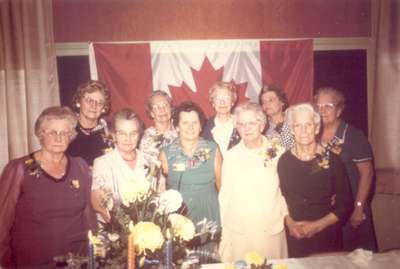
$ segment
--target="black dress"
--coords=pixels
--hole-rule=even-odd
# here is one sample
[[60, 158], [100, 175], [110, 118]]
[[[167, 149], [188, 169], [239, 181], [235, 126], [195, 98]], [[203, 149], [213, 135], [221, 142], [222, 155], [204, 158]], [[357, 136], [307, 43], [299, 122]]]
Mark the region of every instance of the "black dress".
[[87, 130], [80, 126], [79, 122], [76, 128], [77, 135], [73, 141], [70, 144], [66, 152], [71, 156], [78, 157], [82, 157], [86, 161], [89, 166], [93, 166], [94, 159], [104, 154], [112, 149], [111, 139], [107, 136], [106, 131], [106, 125], [102, 123], [90, 130]]
[[[286, 151], [281, 157], [278, 163], [278, 169], [281, 191], [286, 200], [290, 216], [296, 221], [313, 221], [321, 218], [330, 213], [336, 214], [340, 221], [336, 224], [328, 227], [310, 238], [298, 239], [292, 237], [287, 230], [288, 253], [290, 257], [303, 257], [316, 252], [337, 251], [342, 249], [341, 238], [341, 226], [346, 220], [353, 207], [350, 188], [345, 168], [339, 157], [328, 151], [322, 155], [318, 155], [313, 159], [309, 161], [302, 161], [297, 158], [290, 151]], [[335, 197], [333, 206], [332, 199], [333, 195]]]

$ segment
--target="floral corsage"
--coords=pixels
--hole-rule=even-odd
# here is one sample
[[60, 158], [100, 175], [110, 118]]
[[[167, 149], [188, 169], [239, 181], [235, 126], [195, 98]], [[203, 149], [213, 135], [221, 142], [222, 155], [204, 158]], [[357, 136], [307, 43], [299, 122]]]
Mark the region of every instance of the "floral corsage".
[[29, 175], [34, 176], [37, 178], [39, 178], [43, 172], [41, 168], [39, 163], [33, 158], [31, 157], [24, 162], [27, 168]]

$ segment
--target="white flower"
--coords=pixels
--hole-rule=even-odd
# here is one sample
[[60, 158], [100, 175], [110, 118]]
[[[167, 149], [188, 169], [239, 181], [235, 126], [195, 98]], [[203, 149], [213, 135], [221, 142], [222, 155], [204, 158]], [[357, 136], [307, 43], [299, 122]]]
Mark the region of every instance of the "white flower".
[[143, 179], [137, 179], [129, 180], [125, 181], [120, 191], [121, 200], [124, 205], [127, 206], [131, 203], [144, 200], [149, 193], [150, 188], [151, 184], [150, 183], [146, 178], [141, 178]]
[[194, 237], [195, 233], [195, 227], [192, 221], [182, 215], [178, 214], [171, 214], [168, 219], [171, 224], [172, 228], [173, 235], [185, 241], [189, 241], [190, 240]]
[[168, 214], [168, 213], [172, 213], [176, 211], [181, 207], [183, 200], [182, 196], [178, 191], [170, 189], [170, 190], [165, 191], [160, 195], [159, 202], [159, 210]]

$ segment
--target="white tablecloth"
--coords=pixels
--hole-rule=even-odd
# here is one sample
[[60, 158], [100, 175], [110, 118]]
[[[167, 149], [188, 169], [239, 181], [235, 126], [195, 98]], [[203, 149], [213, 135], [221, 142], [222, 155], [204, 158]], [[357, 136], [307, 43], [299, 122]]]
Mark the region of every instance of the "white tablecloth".
[[[382, 254], [378, 253], [372, 255], [372, 259], [369, 261], [367, 266], [361, 266], [354, 263], [347, 255], [335, 256], [328, 256], [312, 257], [296, 259], [291, 259], [271, 260], [267, 262], [275, 265], [280, 264], [286, 264], [288, 269], [400, 269], [400, 252], [398, 251], [396, 252], [384, 253]], [[202, 265], [202, 269], [224, 269], [226, 264], [210, 264]]]

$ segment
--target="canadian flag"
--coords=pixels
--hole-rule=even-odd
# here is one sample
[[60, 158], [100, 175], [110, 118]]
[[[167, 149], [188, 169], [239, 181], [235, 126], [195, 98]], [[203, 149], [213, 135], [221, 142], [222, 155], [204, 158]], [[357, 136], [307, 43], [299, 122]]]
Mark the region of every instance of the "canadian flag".
[[91, 43], [89, 51], [91, 78], [100, 80], [107, 84], [111, 92], [112, 98], [112, 111], [116, 111], [124, 107], [129, 107], [135, 110], [148, 126], [150, 121], [145, 112], [145, 103], [152, 90], [161, 90], [167, 92], [173, 99], [175, 105], [187, 100], [191, 100], [199, 104], [208, 117], [212, 115], [212, 108], [208, 101], [208, 89], [217, 81], [235, 82], [239, 89], [239, 103], [248, 99], [257, 102], [259, 93], [263, 84], [279, 86], [284, 89], [291, 104], [299, 102], [310, 101], [312, 97], [313, 73], [313, 53], [312, 40], [263, 41], [257, 40], [207, 40], [205, 41], [171, 41], [140, 43]]

